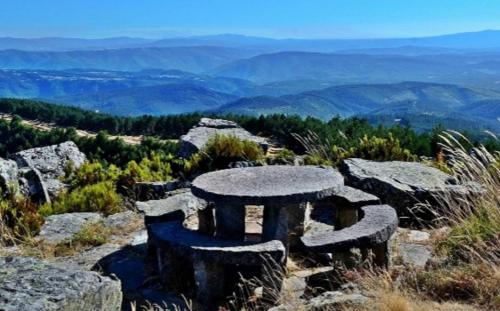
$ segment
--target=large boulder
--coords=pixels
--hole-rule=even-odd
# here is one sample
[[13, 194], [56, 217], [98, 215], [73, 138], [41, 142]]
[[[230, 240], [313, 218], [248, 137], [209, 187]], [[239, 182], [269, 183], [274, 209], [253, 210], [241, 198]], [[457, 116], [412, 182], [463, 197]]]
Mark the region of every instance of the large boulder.
[[249, 132], [242, 128], [235, 122], [219, 119], [202, 118], [198, 125], [194, 127], [185, 135], [181, 136], [180, 141], [181, 142], [179, 156], [186, 158], [188, 158], [195, 153], [202, 149], [211, 138], [217, 135], [228, 135], [235, 136], [242, 140], [250, 140], [260, 145], [266, 151], [268, 147], [268, 143], [265, 138], [253, 135]]
[[100, 275], [96, 272], [84, 271], [48, 263], [34, 258], [14, 257], [0, 257], [0, 309], [6, 311], [18, 311], [23, 310], [40, 311], [59, 310], [74, 311], [95, 310], [108, 311], [121, 310], [122, 295], [120, 282]]
[[81, 167], [87, 157], [78, 148], [74, 142], [68, 141], [61, 144], [24, 150], [13, 155], [12, 158], [17, 164], [20, 170], [21, 176], [20, 180], [21, 190], [25, 195], [32, 197], [41, 201], [50, 201], [50, 197], [53, 196], [66, 186], [60, 179], [65, 173], [66, 168], [71, 165], [75, 168]]
[[380, 198], [382, 202], [393, 206], [397, 211], [399, 215], [414, 216], [415, 211], [411, 210], [417, 203], [428, 203], [432, 205], [437, 205], [437, 198], [445, 196], [465, 196], [470, 194], [479, 193], [481, 190], [479, 185], [469, 184], [459, 184], [455, 178], [435, 168], [416, 162], [405, 162], [397, 161], [377, 162], [354, 158], [345, 160], [341, 163], [340, 170], [344, 175], [346, 180], [346, 184], [375, 195]]
[[15, 161], [11, 160], [8, 160], [0, 158], [0, 187], [1, 191], [9, 191], [12, 189], [17, 192], [19, 186], [18, 181], [18, 167]]

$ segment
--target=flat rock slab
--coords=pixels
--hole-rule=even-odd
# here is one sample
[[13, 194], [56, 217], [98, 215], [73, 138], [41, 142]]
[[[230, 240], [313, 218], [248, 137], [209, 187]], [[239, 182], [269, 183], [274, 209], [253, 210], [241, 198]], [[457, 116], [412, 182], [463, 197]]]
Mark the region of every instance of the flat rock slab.
[[181, 144], [179, 154], [182, 157], [187, 158], [193, 154], [203, 149], [209, 140], [217, 135], [222, 135], [235, 136], [240, 139], [252, 141], [260, 145], [266, 151], [269, 144], [265, 138], [253, 135], [235, 123], [231, 121], [216, 119], [203, 118], [200, 122], [197, 127], [192, 128], [186, 135], [181, 136], [180, 143]]
[[0, 262], [0, 309], [6, 311], [19, 311], [23, 310], [38, 311], [60, 310], [83, 311], [91, 310], [116, 311], [121, 310], [122, 296], [120, 282], [102, 276], [95, 272], [66, 269], [60, 266], [44, 262], [33, 258], [13, 257], [1, 257]]
[[183, 213], [178, 217], [183, 219], [194, 214], [199, 210], [206, 208], [207, 203], [203, 200], [196, 197], [189, 191], [181, 193], [160, 200], [152, 200], [144, 202], [136, 202], [137, 209], [144, 215], [146, 224], [157, 222], [170, 221], [168, 220], [177, 219], [178, 212]]
[[376, 196], [371, 194], [348, 186], [343, 186], [339, 192], [332, 196], [331, 200], [339, 207], [355, 208], [359, 208], [363, 206], [369, 205], [380, 204], [380, 199]]
[[195, 231], [184, 228], [180, 222], [173, 221], [166, 223], [151, 224], [149, 232], [149, 238], [154, 246], [161, 248], [165, 248], [180, 256], [184, 256], [228, 264], [257, 265], [262, 264], [265, 260], [263, 256], [270, 256], [277, 262], [283, 262], [285, 254], [285, 248], [281, 242], [277, 240], [266, 242], [252, 242], [234, 241], [217, 238], [201, 234]]
[[455, 178], [435, 168], [416, 162], [404, 162], [398, 161], [378, 162], [359, 159], [348, 159], [343, 161], [340, 167], [341, 172], [345, 175], [347, 184], [378, 196], [383, 202], [389, 204], [397, 209], [398, 213], [409, 214], [409, 209], [419, 202], [435, 202], [435, 196], [444, 195], [465, 195], [480, 191], [480, 186], [476, 185], [459, 185]]
[[343, 185], [343, 177], [335, 169], [309, 166], [264, 166], [260, 167], [253, 167], [222, 170], [201, 175], [193, 181], [192, 190], [193, 194], [210, 202], [241, 205], [292, 204], [306, 202], [313, 202], [333, 195], [339, 191]]
[[38, 237], [46, 242], [55, 244], [71, 237], [76, 233], [80, 231], [84, 225], [101, 221], [103, 218], [99, 213], [66, 213], [63, 214], [48, 216], [45, 220]]
[[217, 128], [221, 129], [222, 128], [236, 128], [240, 126], [236, 123], [237, 122], [222, 119], [202, 118], [201, 119], [198, 124], [199, 127], [204, 127]]
[[331, 230], [322, 232], [315, 234], [306, 235], [301, 238], [303, 245], [308, 249], [314, 252], [327, 253], [333, 252], [336, 250], [346, 250], [352, 247], [368, 247], [388, 241], [392, 235], [397, 230], [398, 220], [395, 210], [390, 205], [373, 205], [371, 206], [366, 206], [361, 209], [364, 215], [360, 221], [352, 226], [337, 231]]

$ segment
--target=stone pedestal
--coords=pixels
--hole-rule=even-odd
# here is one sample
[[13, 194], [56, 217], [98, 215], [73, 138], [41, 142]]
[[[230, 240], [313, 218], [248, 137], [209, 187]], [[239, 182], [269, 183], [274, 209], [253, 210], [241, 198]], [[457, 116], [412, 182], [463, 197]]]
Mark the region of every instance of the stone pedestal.
[[222, 206], [218, 205], [215, 210], [216, 222], [216, 236], [222, 238], [236, 240], [244, 240], [245, 234], [245, 207], [240, 205], [232, 205], [226, 204]]
[[198, 210], [198, 231], [203, 234], [210, 235], [214, 235], [215, 231], [214, 205], [210, 204], [203, 210]]
[[384, 242], [376, 245], [372, 247], [373, 257], [373, 261], [376, 266], [383, 268], [388, 268], [390, 264], [390, 255], [389, 244], [388, 242]]
[[335, 222], [334, 226], [335, 230], [340, 230], [344, 228], [349, 227], [353, 225], [357, 222], [358, 222], [358, 210], [357, 208], [349, 207], [337, 207], [335, 213]]
[[282, 241], [287, 249], [295, 247], [304, 233], [310, 220], [310, 207], [308, 203], [301, 203], [299, 204], [292, 204], [281, 206], [266, 205], [264, 208], [263, 223], [262, 241], [278, 240]]
[[262, 241], [278, 240], [283, 242], [288, 251], [288, 214], [286, 211], [286, 207], [269, 205], [265, 205], [264, 208], [263, 220]]
[[197, 310], [202, 311], [209, 311], [216, 310], [218, 306], [216, 302], [225, 297], [224, 293], [225, 277], [224, 265], [223, 264], [204, 261], [200, 260], [196, 260], [194, 263], [194, 276], [196, 287], [196, 294]]
[[180, 257], [172, 251], [158, 248], [156, 251], [158, 268], [160, 278], [161, 282], [167, 291], [182, 293], [186, 293], [191, 290], [192, 276], [193, 271], [190, 263], [186, 262], [185, 258]]

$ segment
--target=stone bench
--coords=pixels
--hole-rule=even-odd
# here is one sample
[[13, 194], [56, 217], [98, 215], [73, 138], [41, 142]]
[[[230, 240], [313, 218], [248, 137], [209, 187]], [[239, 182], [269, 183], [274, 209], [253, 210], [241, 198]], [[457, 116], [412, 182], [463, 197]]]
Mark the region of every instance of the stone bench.
[[[226, 296], [229, 281], [236, 275], [228, 276], [233, 271], [240, 270], [244, 267], [253, 272], [254, 276], [263, 276], [262, 267], [265, 267], [268, 259], [281, 266], [285, 259], [285, 248], [281, 241], [276, 240], [265, 242], [253, 242], [233, 241], [210, 236], [185, 228], [179, 220], [163, 223], [149, 224], [149, 243], [156, 248], [157, 260], [160, 277], [167, 290], [185, 293], [195, 289], [196, 300], [202, 309], [212, 309], [216, 301]], [[280, 286], [282, 281], [277, 279], [269, 286]]]
[[330, 230], [303, 236], [301, 239], [302, 246], [309, 251], [320, 253], [330, 253], [341, 252], [353, 248], [359, 248], [363, 256], [367, 257], [367, 252], [370, 248], [374, 256], [374, 263], [379, 266], [383, 266], [387, 267], [389, 263], [389, 253], [388, 241], [397, 228], [398, 224], [398, 219], [395, 211], [390, 205], [371, 205], [360, 208], [362, 216], [361, 220], [352, 226], [339, 230]]

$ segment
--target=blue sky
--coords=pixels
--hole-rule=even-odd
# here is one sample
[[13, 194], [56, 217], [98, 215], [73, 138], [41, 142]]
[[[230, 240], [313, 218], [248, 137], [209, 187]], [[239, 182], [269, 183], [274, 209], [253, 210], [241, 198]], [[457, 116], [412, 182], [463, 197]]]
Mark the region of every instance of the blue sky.
[[496, 0], [5, 0], [0, 6], [0, 36], [34, 37], [49, 36], [82, 37], [92, 38], [116, 36], [131, 36], [157, 38], [189, 35], [231, 33], [282, 38], [288, 37], [305, 38], [345, 38], [425, 36], [430, 35], [492, 29], [500, 29], [500, 1]]

